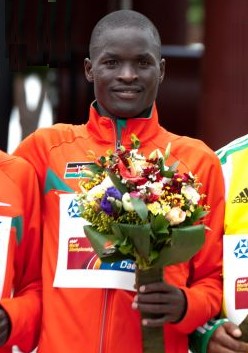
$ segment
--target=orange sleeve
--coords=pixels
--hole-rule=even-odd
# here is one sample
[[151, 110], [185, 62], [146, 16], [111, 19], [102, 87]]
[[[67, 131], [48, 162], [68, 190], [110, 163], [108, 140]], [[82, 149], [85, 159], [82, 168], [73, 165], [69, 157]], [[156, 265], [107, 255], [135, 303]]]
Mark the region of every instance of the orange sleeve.
[[182, 288], [186, 294], [188, 304], [186, 314], [182, 321], [175, 325], [179, 331], [189, 334], [197, 327], [203, 324], [215, 316], [220, 312], [222, 300], [222, 288], [223, 284], [222, 273], [223, 241], [223, 237], [224, 207], [225, 203], [224, 198], [224, 182], [220, 162], [213, 152], [211, 158], [201, 157], [197, 158], [197, 149], [196, 154], [197, 166], [193, 172], [197, 174], [203, 186], [202, 190], [206, 197], [206, 202], [210, 207], [210, 211], [206, 218], [206, 223], [210, 230], [206, 231], [205, 242], [202, 248], [190, 261], [190, 268], [192, 273], [188, 281], [188, 286]]
[[2, 307], [6, 310], [10, 318], [12, 327], [11, 334], [5, 346], [17, 345], [24, 352], [29, 352], [35, 348], [38, 342], [41, 320], [41, 254], [42, 248], [40, 226], [40, 199], [37, 179], [32, 166], [22, 159], [14, 157], [15, 161], [12, 175], [12, 179], [19, 187], [23, 196], [22, 209], [22, 213], [23, 224], [21, 238], [16, 247], [15, 256], [15, 262], [14, 266], [15, 270], [14, 286], [13, 298], [3, 298], [0, 303]]

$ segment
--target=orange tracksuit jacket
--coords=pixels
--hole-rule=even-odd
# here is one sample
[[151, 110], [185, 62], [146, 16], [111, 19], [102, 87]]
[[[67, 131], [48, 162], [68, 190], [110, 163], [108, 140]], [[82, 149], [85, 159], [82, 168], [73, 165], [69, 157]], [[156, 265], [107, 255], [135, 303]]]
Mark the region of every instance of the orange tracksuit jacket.
[[10, 336], [6, 344], [0, 348], [0, 353], [8, 353], [12, 352], [12, 346], [17, 345], [24, 352], [30, 352], [37, 344], [40, 331], [41, 311], [41, 251], [40, 226], [40, 204], [38, 183], [37, 178], [33, 169], [26, 161], [18, 157], [10, 156], [0, 150], [0, 306], [4, 308], [10, 317], [12, 329]]
[[130, 135], [134, 132], [141, 142], [141, 150], [146, 155], [158, 147], [163, 152], [170, 141], [171, 143], [171, 154], [167, 164], [171, 165], [175, 161], [180, 160], [179, 171], [192, 171], [204, 185], [202, 190], [207, 196], [206, 202], [212, 207], [208, 219], [208, 225], [211, 230], [207, 232], [205, 244], [200, 252], [189, 262], [167, 267], [164, 274], [167, 281], [183, 289], [188, 301], [186, 316], [178, 323], [165, 325], [166, 353], [188, 353], [188, 334], [220, 312], [222, 296], [222, 280], [221, 275], [224, 202], [223, 179], [219, 160], [213, 152], [201, 141], [187, 137], [175, 135], [167, 131], [159, 125], [156, 106], [153, 106], [151, 116], [147, 118], [130, 118], [121, 124], [106, 117], [100, 116], [92, 104], [90, 110], [89, 121], [84, 125], [75, 126], [67, 124], [57, 124], [49, 128], [39, 129], [22, 142], [16, 152], [32, 163], [36, 170], [43, 195], [43, 215], [44, 219], [43, 248], [43, 302], [44, 306], [41, 336], [38, 348], [39, 353], [142, 353], [140, 322], [139, 312], [131, 309], [134, 292], [119, 289], [93, 288], [75, 288], [66, 286], [66, 276], [63, 285], [54, 287], [53, 283], [58, 264], [60, 251], [58, 240], [61, 224], [59, 195], [78, 191], [78, 175], [74, 167], [88, 161], [89, 150], [96, 152], [96, 155], [105, 155], [108, 149], [114, 150], [118, 144], [130, 147]]

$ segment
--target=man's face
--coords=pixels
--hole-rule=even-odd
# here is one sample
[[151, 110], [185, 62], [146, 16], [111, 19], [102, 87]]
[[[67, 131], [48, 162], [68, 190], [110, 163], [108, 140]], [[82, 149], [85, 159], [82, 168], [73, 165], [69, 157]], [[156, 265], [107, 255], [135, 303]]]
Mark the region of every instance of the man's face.
[[159, 55], [159, 49], [150, 31], [136, 28], [120, 28], [105, 31], [101, 36], [96, 47], [93, 50], [93, 58], [85, 60], [85, 70], [87, 79], [91, 82], [94, 82], [94, 90], [96, 99], [108, 115], [118, 117], [133, 117], [141, 115], [143, 111], [152, 105], [157, 95], [158, 86], [162, 81], [164, 74], [164, 60], [160, 60]]

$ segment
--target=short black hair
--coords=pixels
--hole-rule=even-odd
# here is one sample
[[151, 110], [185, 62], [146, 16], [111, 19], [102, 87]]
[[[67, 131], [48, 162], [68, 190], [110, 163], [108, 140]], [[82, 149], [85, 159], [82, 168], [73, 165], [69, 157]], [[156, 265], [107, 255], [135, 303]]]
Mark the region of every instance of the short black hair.
[[161, 58], [161, 39], [158, 31], [156, 27], [151, 20], [144, 15], [138, 12], [131, 10], [120, 10], [109, 13], [98, 21], [93, 29], [90, 40], [89, 48], [89, 52], [91, 59], [93, 54], [93, 48], [97, 46], [100, 38], [103, 32], [110, 29], [123, 28], [128, 28], [132, 27], [144, 30], [149, 30], [152, 34], [154, 38], [154, 44], [158, 46], [159, 54]]

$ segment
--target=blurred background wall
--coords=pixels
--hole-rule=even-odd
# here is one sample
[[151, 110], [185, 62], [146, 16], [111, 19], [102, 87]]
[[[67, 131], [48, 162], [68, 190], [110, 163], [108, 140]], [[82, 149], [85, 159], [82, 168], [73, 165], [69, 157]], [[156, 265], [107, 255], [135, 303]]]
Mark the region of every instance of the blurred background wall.
[[0, 4], [0, 148], [7, 150], [10, 139], [16, 143], [36, 128], [58, 122], [65, 122], [77, 124], [87, 121], [89, 105], [93, 99], [93, 88], [84, 78], [83, 60], [88, 54], [89, 37], [93, 27], [100, 18], [109, 12], [123, 8], [134, 9], [147, 15], [156, 25], [161, 35], [162, 43], [162, 53], [166, 60], [166, 77], [160, 88], [157, 101], [161, 124], [166, 128], [176, 133], [203, 139], [211, 148], [216, 149], [233, 139], [248, 132], [248, 77], [246, 68], [248, 60], [248, 0], [107, 0], [49, 0], [9, 0]]

